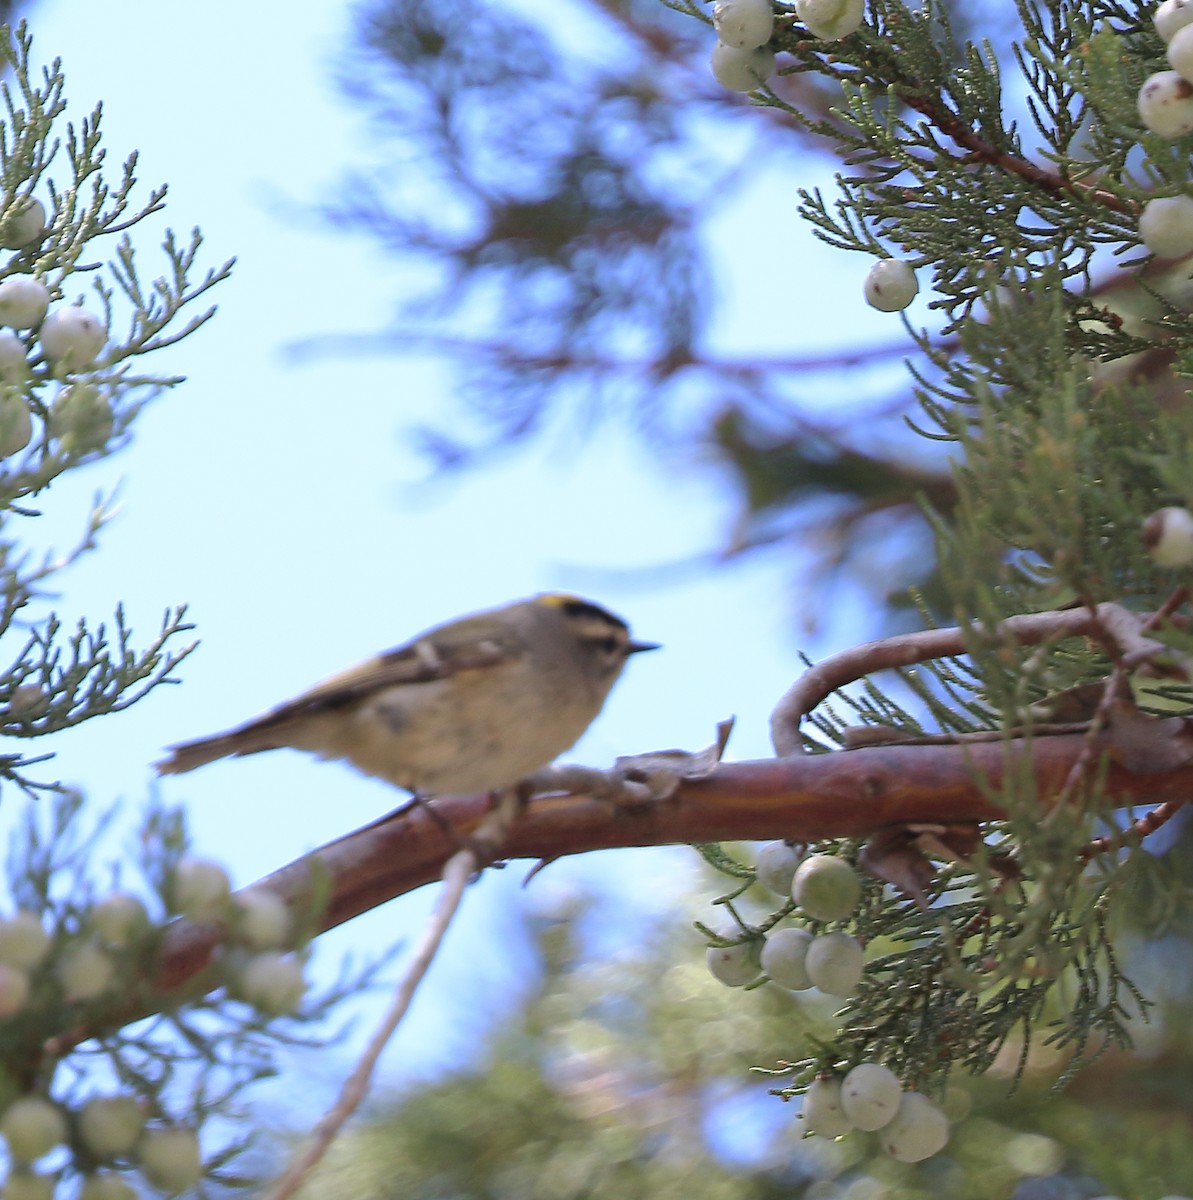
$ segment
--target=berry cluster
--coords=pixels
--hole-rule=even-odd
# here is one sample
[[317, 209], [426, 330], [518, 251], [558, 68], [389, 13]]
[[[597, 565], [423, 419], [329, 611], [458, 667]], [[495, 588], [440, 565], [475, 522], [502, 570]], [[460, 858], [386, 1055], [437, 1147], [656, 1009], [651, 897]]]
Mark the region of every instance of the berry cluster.
[[[1193, 4], [1186, 0], [1164, 0], [1152, 14], [1156, 31], [1165, 42], [1170, 70], [1154, 73], [1145, 80], [1138, 94], [1137, 105], [1140, 119], [1148, 130], [1162, 138], [1172, 140], [1193, 132]], [[1181, 257], [1193, 252], [1193, 197], [1183, 193], [1173, 196], [1154, 197], [1143, 206], [1138, 225], [1140, 240], [1151, 253], [1164, 258]]]
[[[15, 1085], [0, 1097], [0, 1130], [10, 1163], [2, 1194], [8, 1200], [52, 1200], [58, 1180], [68, 1171], [82, 1178], [79, 1200], [130, 1200], [143, 1193], [133, 1182], [137, 1177], [157, 1192], [174, 1195], [195, 1185], [204, 1173], [197, 1131], [174, 1123], [152, 1091], [94, 1095], [81, 1102], [55, 1099], [50, 1085], [18, 1094]], [[35, 1037], [40, 1015], [70, 1008], [81, 1023], [118, 1000], [129, 978], [150, 978], [164, 922], [154, 919], [143, 900], [127, 892], [112, 892], [85, 908], [66, 926], [50, 932], [36, 912], [18, 911], [0, 921], [0, 1037]], [[195, 858], [182, 858], [167, 878], [166, 915], [220, 923], [227, 931], [229, 943], [214, 965], [228, 993], [267, 1018], [295, 1012], [305, 991], [302, 961], [283, 949], [293, 942], [290, 914], [280, 896], [257, 888], [232, 895], [227, 874], [218, 864]]]
[[[41, 380], [63, 380], [66, 375], [93, 368], [109, 338], [104, 322], [93, 313], [73, 304], [50, 310], [52, 295], [41, 279], [18, 271], [0, 280], [0, 394], [0, 459], [21, 452], [33, 438], [33, 418], [27, 390], [36, 372]], [[81, 455], [104, 446], [113, 432], [112, 403], [106, 391], [91, 383], [62, 382], [48, 415], [46, 432], [67, 455]], [[40, 200], [26, 195], [15, 200], [0, 218], [0, 246], [19, 252], [9, 267], [20, 268], [48, 233], [47, 212]]]
[[[713, 76], [730, 91], [751, 92], [764, 85], [775, 69], [775, 53], [769, 46], [774, 31], [775, 15], [769, 0], [718, 0], [713, 9], [713, 24], [719, 36], [711, 57]], [[813, 38], [822, 41], [838, 41], [855, 32], [862, 23], [864, 0], [795, 0], [795, 16]]]
[[[776, 24], [776, 15], [769, 0], [718, 0], [713, 9], [713, 22], [718, 38], [711, 55], [712, 73], [721, 85], [732, 91], [751, 92], [763, 86], [775, 71], [776, 56], [770, 45]], [[829, 42], [838, 41], [856, 32], [863, 22], [864, 0], [796, 0], [795, 15], [814, 39]], [[864, 283], [864, 295], [868, 304], [881, 311], [892, 312], [906, 309], [920, 290], [913, 267], [905, 261], [887, 258], [874, 263]]]
[[[948, 1141], [948, 1121], [937, 1105], [918, 1091], [904, 1089], [897, 1076], [880, 1063], [860, 1062], [844, 1076], [825, 1074], [811, 1083], [804, 1097], [803, 1119], [810, 1133], [833, 1139], [855, 1130], [878, 1132], [884, 1148], [896, 1159], [912, 1163], [937, 1153]], [[813, 932], [801, 925], [774, 927], [762, 939], [743, 929], [726, 930], [708, 950], [708, 969], [722, 984], [737, 987], [758, 983], [764, 977], [790, 991], [813, 989], [844, 998], [855, 993], [864, 975], [864, 951], [857, 939], [843, 929]], [[805, 855], [803, 849], [783, 840], [761, 846], [754, 866], [757, 881], [774, 894], [791, 899], [802, 916], [821, 925], [847, 921], [857, 910], [863, 891], [858, 871], [841, 857], [825, 854]]]

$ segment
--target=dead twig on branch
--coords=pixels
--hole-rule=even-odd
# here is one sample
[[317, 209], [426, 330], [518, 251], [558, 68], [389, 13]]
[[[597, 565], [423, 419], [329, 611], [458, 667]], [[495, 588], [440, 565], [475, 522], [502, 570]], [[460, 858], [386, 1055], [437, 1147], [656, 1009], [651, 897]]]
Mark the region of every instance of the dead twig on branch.
[[484, 864], [479, 847], [487, 843], [500, 844], [520, 806], [522, 800], [515, 789], [508, 789], [499, 796], [495, 807], [471, 838], [471, 844], [460, 849], [448, 859], [443, 871], [443, 888], [406, 971], [395, 990], [390, 1006], [352, 1073], [345, 1082], [335, 1103], [316, 1125], [304, 1148], [294, 1158], [267, 1194], [266, 1200], [286, 1200], [295, 1194], [311, 1171], [322, 1159], [345, 1124], [366, 1097], [380, 1056], [407, 1012], [416, 990], [425, 976], [459, 906], [469, 879]]

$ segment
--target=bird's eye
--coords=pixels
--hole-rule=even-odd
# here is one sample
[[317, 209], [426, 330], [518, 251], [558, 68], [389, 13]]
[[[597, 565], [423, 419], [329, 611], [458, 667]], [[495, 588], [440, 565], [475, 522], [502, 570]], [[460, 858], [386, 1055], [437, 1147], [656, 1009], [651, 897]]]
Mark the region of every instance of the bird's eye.
[[601, 640], [600, 647], [607, 657], [613, 657], [619, 652], [620, 646], [619, 640], [611, 636]]

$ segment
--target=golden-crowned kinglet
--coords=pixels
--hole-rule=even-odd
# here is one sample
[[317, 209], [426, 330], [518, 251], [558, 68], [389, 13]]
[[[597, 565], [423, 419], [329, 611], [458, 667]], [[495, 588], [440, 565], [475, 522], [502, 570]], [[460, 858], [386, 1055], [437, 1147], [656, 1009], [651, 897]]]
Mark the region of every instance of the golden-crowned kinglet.
[[508, 786], [545, 765], [574, 744], [597, 715], [630, 654], [658, 647], [631, 639], [626, 623], [597, 604], [569, 594], [544, 594], [434, 627], [405, 645], [379, 655], [330, 678], [258, 718], [229, 731], [170, 747], [170, 756], [156, 765], [160, 774], [185, 772], [220, 758], [291, 746], [327, 758], [345, 758], [360, 770], [420, 794], [493, 790]]

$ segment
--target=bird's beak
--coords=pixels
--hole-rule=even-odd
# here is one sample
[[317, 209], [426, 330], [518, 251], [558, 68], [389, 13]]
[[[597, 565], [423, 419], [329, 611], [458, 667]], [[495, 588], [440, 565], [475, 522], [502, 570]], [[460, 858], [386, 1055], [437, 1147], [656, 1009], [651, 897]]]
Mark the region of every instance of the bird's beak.
[[632, 654], [661, 648], [661, 644], [639, 641], [630, 641], [627, 645], [627, 654]]

